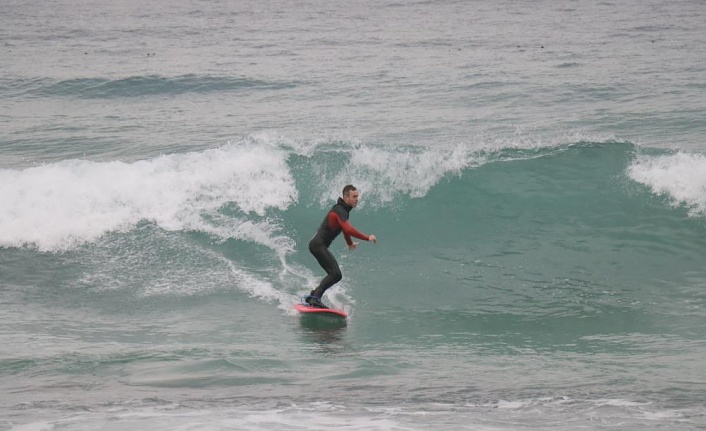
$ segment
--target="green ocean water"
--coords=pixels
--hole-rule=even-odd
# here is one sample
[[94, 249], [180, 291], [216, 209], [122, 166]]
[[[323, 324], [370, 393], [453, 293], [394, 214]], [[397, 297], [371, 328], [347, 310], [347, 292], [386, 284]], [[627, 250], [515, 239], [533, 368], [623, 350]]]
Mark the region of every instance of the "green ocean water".
[[[678, 158], [664, 151], [646, 151], [624, 142], [578, 142], [552, 148], [469, 153], [374, 147], [358, 148], [399, 162], [400, 170], [382, 169], [350, 154], [347, 144], [335, 144], [306, 155], [250, 143], [131, 164], [80, 162], [3, 172], [28, 193], [60, 194], [39, 220], [45, 240], [2, 248], [3, 320], [14, 323], [2, 335], [15, 349], [6, 352], [1, 367], [14, 402], [4, 407], [11, 416], [28, 409], [61, 410], [77, 404], [90, 411], [130, 410], [126, 400], [161, 426], [166, 425], [143, 410], [169, 408], [190, 415], [212, 408], [232, 419], [225, 405], [274, 412], [285, 406], [299, 415], [321, 402], [328, 413], [352, 420], [365, 409], [400, 410], [400, 414], [423, 413], [427, 424], [460, 427], [459, 417], [487, 420], [504, 410], [534, 426], [563, 427], [598, 416], [643, 426], [651, 415], [662, 421], [699, 421], [702, 414], [704, 334], [704, 219], [697, 208], [657, 194], [633, 177], [651, 168], [647, 160]], [[362, 244], [352, 253], [339, 238], [332, 248], [341, 263], [345, 279], [326, 294], [325, 300], [349, 312], [350, 319], [298, 316], [291, 306], [323, 276], [305, 246], [336, 193], [337, 178], [329, 179], [327, 168], [344, 172], [360, 186], [362, 200], [351, 219], [360, 230], [378, 235], [379, 244]], [[81, 190], [80, 200], [105, 205], [103, 218], [84, 212], [76, 198], [76, 179], [59, 185], [53, 178], [89, 175], [93, 183], [117, 173], [128, 179], [114, 189]], [[220, 168], [240, 163], [252, 167], [245, 184], [222, 180]], [[171, 168], [184, 174], [211, 162], [186, 182], [191, 188], [159, 179]], [[435, 158], [412, 177], [407, 177], [407, 164]], [[67, 228], [61, 218], [84, 218]], [[99, 237], [91, 236], [99, 225], [104, 229]], [[152, 189], [132, 184], [163, 184]], [[435, 184], [423, 190], [424, 177]], [[33, 212], [38, 205], [23, 197]], [[319, 179], [310, 176], [320, 166]]]

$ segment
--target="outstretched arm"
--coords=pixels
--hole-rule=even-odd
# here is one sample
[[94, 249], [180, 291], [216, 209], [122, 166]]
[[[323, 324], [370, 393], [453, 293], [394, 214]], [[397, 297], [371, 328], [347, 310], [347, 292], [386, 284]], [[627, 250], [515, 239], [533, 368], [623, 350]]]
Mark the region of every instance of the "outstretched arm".
[[377, 242], [375, 235], [366, 235], [357, 230], [352, 224], [348, 221], [343, 222], [340, 218], [334, 211], [329, 213], [329, 224], [336, 224], [342, 229], [346, 243], [348, 244], [349, 248], [355, 248], [355, 244], [353, 242], [351, 236], [362, 240], [369, 241]]

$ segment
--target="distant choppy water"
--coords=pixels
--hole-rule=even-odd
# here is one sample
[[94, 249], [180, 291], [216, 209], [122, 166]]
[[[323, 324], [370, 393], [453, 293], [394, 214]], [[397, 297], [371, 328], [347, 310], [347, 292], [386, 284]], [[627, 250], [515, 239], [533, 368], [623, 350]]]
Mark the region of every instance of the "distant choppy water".
[[[706, 266], [706, 18], [704, 2], [319, 2], [60, 2], [50, 3], [3, 2], [0, 6], [0, 320], [0, 430], [92, 429], [328, 429], [335, 426], [361, 430], [692, 429], [706, 428]], [[363, 195], [352, 224], [381, 240], [349, 253], [340, 238], [332, 245], [345, 277], [325, 298], [350, 313], [348, 321], [298, 317], [291, 306], [323, 276], [305, 244], [345, 183], [356, 183]]]

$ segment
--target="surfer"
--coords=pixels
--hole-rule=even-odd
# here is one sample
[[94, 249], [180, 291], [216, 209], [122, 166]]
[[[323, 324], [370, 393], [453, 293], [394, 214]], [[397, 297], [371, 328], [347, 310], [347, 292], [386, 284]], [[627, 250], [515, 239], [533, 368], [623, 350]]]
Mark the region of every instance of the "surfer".
[[337, 202], [329, 211], [314, 236], [309, 243], [309, 249], [327, 274], [321, 281], [318, 287], [312, 291], [305, 299], [305, 303], [318, 307], [327, 308], [321, 301], [324, 292], [342, 279], [342, 273], [336, 260], [328, 248], [333, 241], [342, 231], [349, 250], [355, 250], [358, 244], [352, 241], [352, 237], [367, 241], [378, 242], [375, 235], [365, 235], [352, 226], [348, 219], [350, 211], [358, 205], [359, 193], [355, 187], [349, 184], [344, 187], [342, 195]]

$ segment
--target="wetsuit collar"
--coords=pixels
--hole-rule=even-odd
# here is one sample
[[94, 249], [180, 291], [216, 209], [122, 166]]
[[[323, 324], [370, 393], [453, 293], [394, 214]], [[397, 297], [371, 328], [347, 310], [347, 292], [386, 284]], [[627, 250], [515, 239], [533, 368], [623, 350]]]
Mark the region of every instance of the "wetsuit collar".
[[339, 196], [337, 203], [337, 205], [341, 205], [342, 206], [349, 212], [353, 209], [353, 207], [349, 205], [340, 197]]

